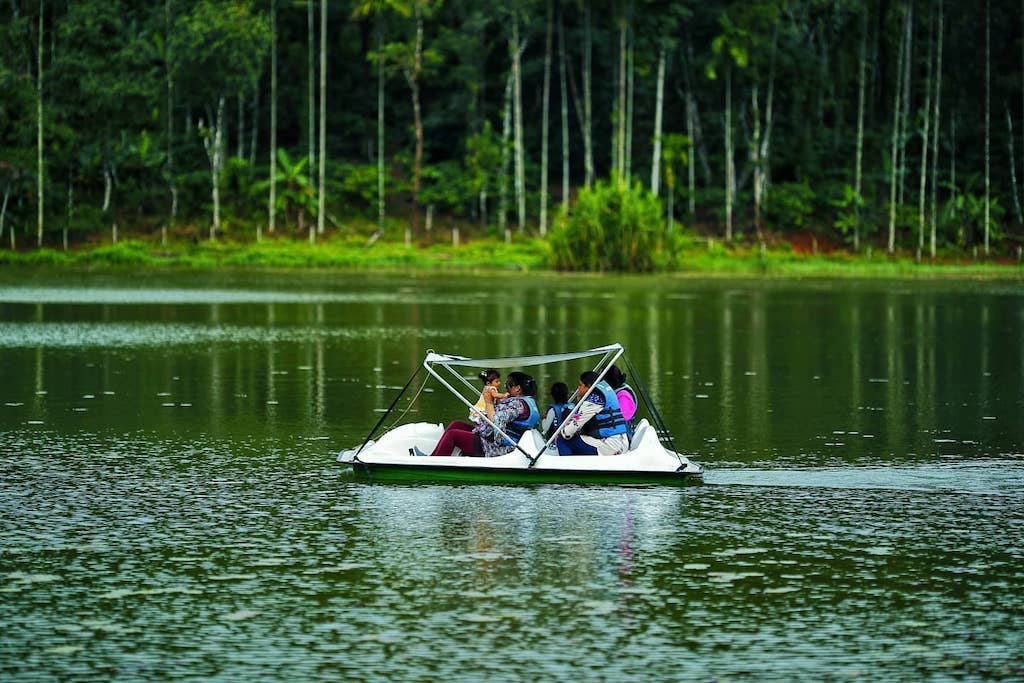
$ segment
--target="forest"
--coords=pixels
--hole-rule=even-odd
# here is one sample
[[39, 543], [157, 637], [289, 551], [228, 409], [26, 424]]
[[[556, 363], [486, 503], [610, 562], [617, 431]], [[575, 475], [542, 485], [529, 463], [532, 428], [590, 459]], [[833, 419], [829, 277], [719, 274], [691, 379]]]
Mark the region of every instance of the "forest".
[[[59, 249], [134, 237], [151, 241], [266, 240], [426, 243], [457, 228], [464, 238], [547, 239], [557, 255], [611, 247], [624, 253], [664, 250], [680, 232], [748, 246], [804, 235], [855, 253], [871, 251], [939, 258], [950, 253], [1018, 257], [1024, 237], [1024, 2], [1005, 0], [773, 0], [674, 2], [651, 0], [354, 0], [10, 0], [0, 8], [0, 243], [11, 250]], [[604, 269], [592, 260], [565, 257], [560, 267]]]

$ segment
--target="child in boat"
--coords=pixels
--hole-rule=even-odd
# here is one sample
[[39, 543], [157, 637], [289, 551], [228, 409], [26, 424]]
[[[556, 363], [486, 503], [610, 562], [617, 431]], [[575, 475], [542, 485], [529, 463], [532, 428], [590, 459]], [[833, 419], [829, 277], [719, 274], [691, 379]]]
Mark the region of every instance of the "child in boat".
[[[496, 369], [489, 369], [480, 373], [479, 377], [483, 384], [483, 389], [480, 398], [474, 406], [475, 410], [471, 410], [469, 414], [469, 420], [474, 424], [479, 423], [480, 419], [480, 414], [486, 414], [488, 404], [492, 405], [497, 401], [508, 397], [509, 394], [500, 392], [501, 380], [501, 375]], [[469, 425], [470, 429], [474, 425]]]
[[555, 432], [562, 423], [574, 405], [569, 402], [569, 395], [567, 383], [557, 382], [552, 385], [550, 393], [553, 402], [547, 408], [541, 427], [545, 440], [549, 439]]
[[[526, 430], [536, 426], [539, 417], [534, 399], [536, 392], [536, 383], [533, 377], [521, 372], [511, 372], [506, 385], [508, 392], [496, 403], [488, 403], [488, 414], [493, 424], [482, 421], [470, 432], [462, 428], [467, 424], [458, 421], [448, 425], [430, 456], [452, 456], [457, 450], [463, 455], [481, 455], [485, 457], [493, 457], [506, 454], [516, 448], [514, 439], [518, 439]], [[410, 455], [426, 455], [414, 447], [410, 451]]]
[[[469, 413], [468, 421], [458, 420], [453, 421], [446, 426], [444, 436], [452, 432], [464, 432], [470, 435], [481, 421], [481, 415], [488, 415], [488, 405], [493, 410], [494, 403], [507, 397], [509, 393], [501, 393], [499, 389], [501, 385], [501, 375], [496, 369], [489, 369], [478, 374], [483, 386], [480, 398], [473, 408]], [[440, 453], [436, 447], [432, 455], [451, 455], [450, 446], [443, 435]], [[412, 447], [409, 452], [413, 455], [428, 455]]]

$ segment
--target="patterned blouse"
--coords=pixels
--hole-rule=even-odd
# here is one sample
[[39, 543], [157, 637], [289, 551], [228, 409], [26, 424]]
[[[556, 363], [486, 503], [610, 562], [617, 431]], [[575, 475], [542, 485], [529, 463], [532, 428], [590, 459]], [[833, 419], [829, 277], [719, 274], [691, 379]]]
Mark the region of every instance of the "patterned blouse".
[[[495, 406], [494, 424], [500, 429], [507, 432], [508, 424], [516, 420], [528, 418], [530, 413], [529, 405], [519, 397], [508, 397], [498, 402]], [[504, 437], [499, 434], [485, 421], [481, 421], [473, 430], [480, 438], [485, 457], [493, 457], [506, 454], [514, 450], [515, 446], [506, 444]]]

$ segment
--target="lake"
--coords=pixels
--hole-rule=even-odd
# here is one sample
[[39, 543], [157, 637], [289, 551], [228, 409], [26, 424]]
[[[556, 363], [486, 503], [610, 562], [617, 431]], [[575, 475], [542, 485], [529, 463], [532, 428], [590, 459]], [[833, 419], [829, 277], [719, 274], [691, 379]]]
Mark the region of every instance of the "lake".
[[[0, 678], [12, 680], [610, 680], [1024, 680], [1024, 287], [1019, 282], [795, 281], [494, 274], [96, 273], [9, 270], [0, 274]], [[359, 481], [334, 460], [338, 451], [361, 442], [430, 349], [471, 356], [525, 355], [589, 348], [617, 341], [623, 345], [684, 453], [707, 468], [704, 484], [689, 486], [581, 486], [397, 485]], [[445, 421], [463, 416], [463, 408], [428, 384], [407, 419]], [[582, 368], [570, 365], [538, 376], [542, 396], [554, 380], [574, 383]]]

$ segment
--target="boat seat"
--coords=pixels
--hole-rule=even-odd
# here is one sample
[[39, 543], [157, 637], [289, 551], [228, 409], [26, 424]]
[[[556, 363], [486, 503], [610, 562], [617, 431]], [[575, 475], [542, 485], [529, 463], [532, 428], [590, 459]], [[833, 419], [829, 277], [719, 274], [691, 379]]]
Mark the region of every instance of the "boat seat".
[[536, 429], [527, 429], [520, 439], [519, 444], [526, 452], [535, 454], [540, 452], [544, 445], [545, 441], [540, 432]]
[[629, 450], [635, 450], [642, 442], [650, 428], [645, 419], [638, 427], [635, 431], [629, 445]]

